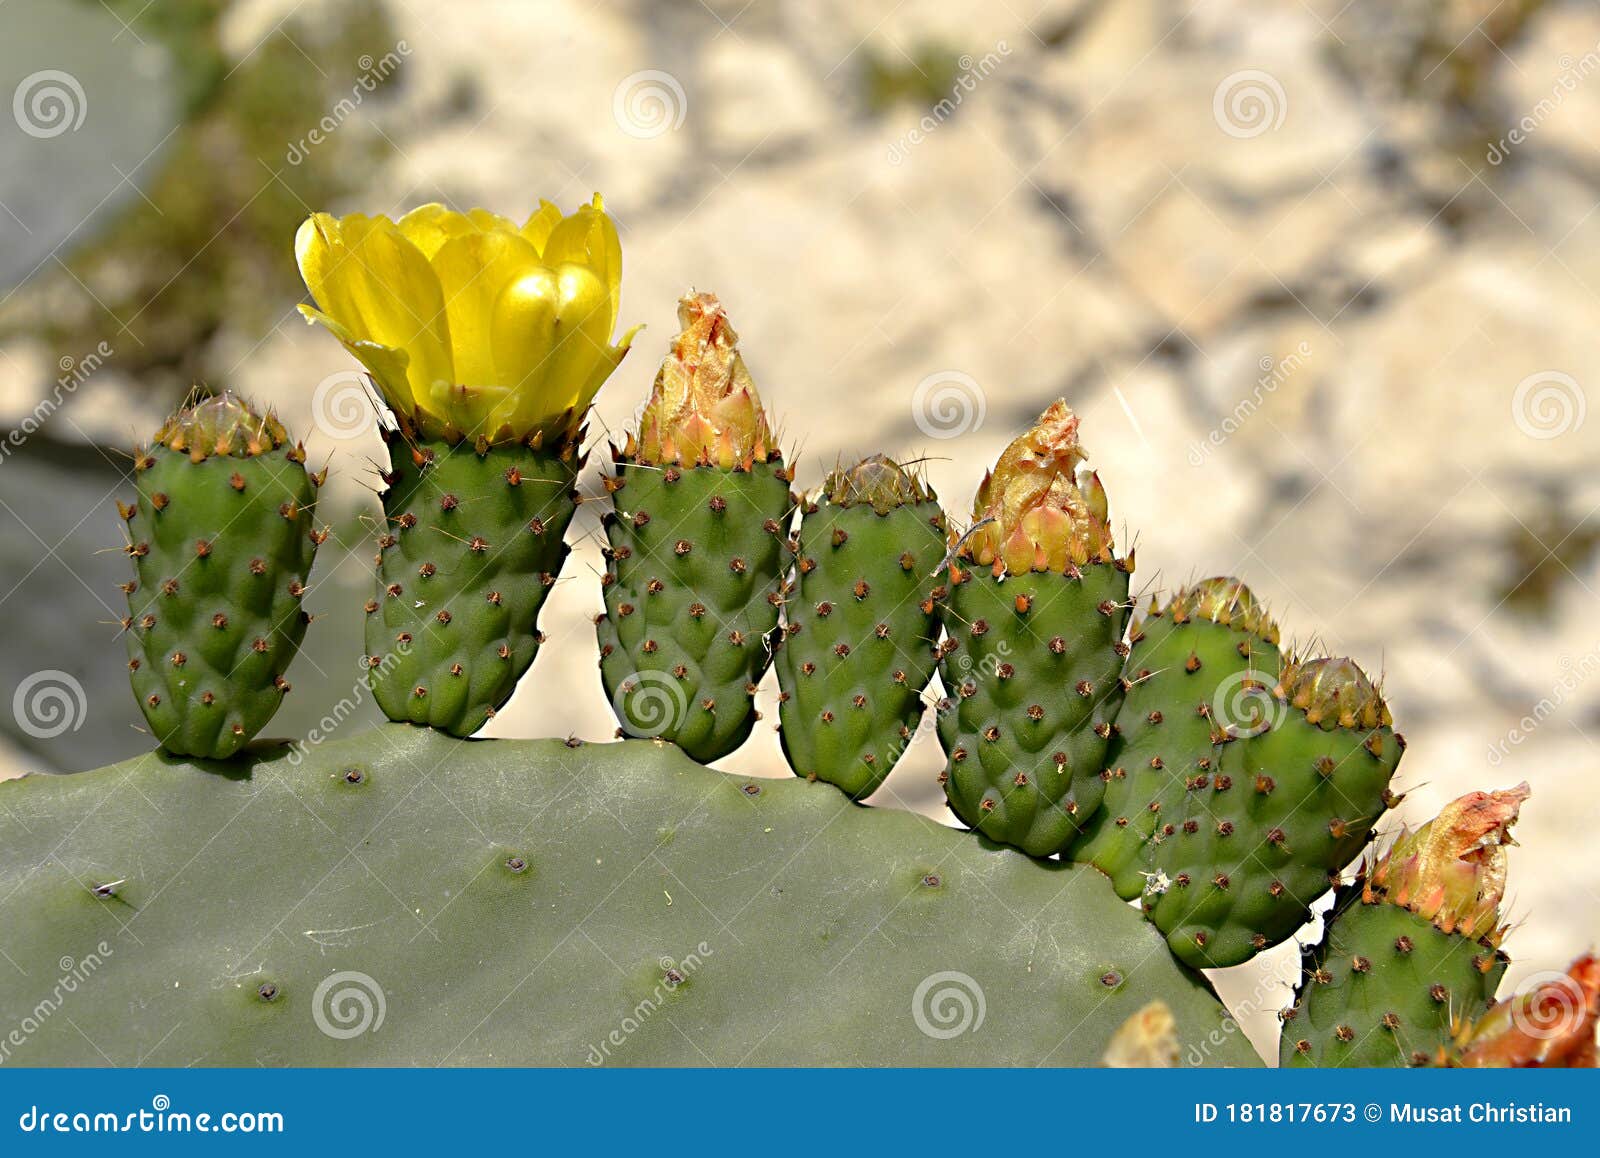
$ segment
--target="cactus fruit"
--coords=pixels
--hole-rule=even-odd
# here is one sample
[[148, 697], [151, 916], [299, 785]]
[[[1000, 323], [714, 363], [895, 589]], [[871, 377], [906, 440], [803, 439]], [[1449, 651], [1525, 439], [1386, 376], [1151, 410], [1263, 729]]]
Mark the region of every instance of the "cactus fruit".
[[1484, 1015], [1505, 968], [1499, 907], [1506, 885], [1506, 845], [1528, 788], [1523, 785], [1509, 790], [1471, 793], [1447, 805], [1438, 817], [1413, 832], [1403, 831], [1383, 855], [1369, 860], [1355, 883], [1340, 889], [1320, 942], [1303, 950], [1303, 974], [1293, 1006], [1286, 1011], [1281, 1053], [1284, 1066], [1392, 1066], [1433, 1064], [1449, 1058], [1457, 1028]]
[[936, 602], [946, 593], [933, 578], [946, 550], [946, 522], [936, 498], [915, 474], [880, 454], [829, 475], [816, 499], [805, 501], [794, 547], [798, 556], [796, 591], [787, 602], [783, 643], [777, 655], [783, 748], [795, 775], [828, 781], [856, 799], [867, 797], [881, 785], [909, 743], [923, 713], [922, 693], [935, 671], [939, 628]]
[[[1170, 960], [1155, 932], [1089, 869], [992, 854], [970, 837], [908, 812], [857, 807], [832, 788], [794, 779], [751, 781], [699, 767], [671, 746], [641, 742], [570, 747], [557, 740], [461, 742], [431, 731], [387, 725], [299, 750], [254, 751], [246, 775], [225, 776], [150, 754], [99, 772], [0, 783], [0, 916], [12, 978], [0, 986], [0, 1024], [32, 1028], [0, 1045], [0, 1058], [21, 1065], [759, 1065], [788, 1064], [910, 1065], [1095, 1064], [1124, 1020], [1159, 997], [1186, 1048], [1183, 1058], [1219, 1065], [1258, 1064], [1203, 979]], [[86, 965], [93, 949], [95, 970], [54, 1017], [34, 1017], [66, 954]], [[618, 806], [573, 807], [576, 784], [585, 798]]]
[[1118, 707], [1132, 557], [1115, 558], [1103, 487], [1083, 463], [1077, 417], [1060, 401], [1047, 408], [1033, 427], [1011, 443], [977, 492], [974, 528], [958, 543], [950, 569], [941, 673], [948, 699], [940, 704], [939, 733], [949, 764], [941, 776], [951, 808], [964, 823], [991, 839], [1039, 857], [1062, 851], [1101, 803], [1107, 746]]
[[793, 503], [786, 471], [725, 310], [712, 294], [690, 294], [679, 301], [680, 332], [663, 363], [636, 433], [630, 433], [624, 449], [613, 448], [614, 473], [604, 481], [614, 507], [604, 515], [608, 569], [603, 577], [605, 612], [597, 618], [602, 679], [624, 735], [672, 740], [697, 760], [708, 763], [736, 749], [749, 735], [756, 717], [752, 696], [771, 659], [784, 592], [784, 543]]
[[377, 592], [367, 603], [367, 661], [375, 698], [387, 716], [467, 736], [480, 729], [510, 697], [540, 648], [537, 616], [568, 552], [562, 538], [574, 512], [583, 418], [596, 392], [626, 353], [633, 333], [610, 345], [618, 313], [621, 259], [617, 233], [597, 194], [592, 203], [565, 217], [547, 201], [521, 227], [481, 209], [462, 215], [428, 204], [393, 222], [383, 217], [313, 215], [300, 229], [296, 245], [302, 276], [321, 308], [300, 307], [307, 319], [325, 325], [370, 371], [394, 418], [382, 424], [392, 466], [385, 472]]
[[1164, 843], [1177, 837], [1177, 821], [1194, 778], [1214, 771], [1219, 727], [1239, 732], [1264, 723], [1280, 668], [1278, 626], [1249, 589], [1237, 579], [1217, 577], [1181, 589], [1164, 604], [1152, 600], [1148, 614], [1133, 626], [1123, 680], [1124, 693], [1107, 759], [1107, 782], [1103, 803], [1071, 850], [1071, 859], [1093, 864], [1111, 877], [1118, 894], [1131, 901], [1141, 896], [1152, 876], [1162, 870]]
[[1594, 1068], [1597, 1063], [1596, 1032], [1600, 1017], [1600, 959], [1591, 953], [1580, 957], [1565, 974], [1546, 974], [1530, 988], [1496, 1004], [1460, 1037], [1454, 1063], [1467, 1067], [1535, 1067]]
[[1212, 718], [1218, 743], [1213, 771], [1184, 776], [1182, 798], [1162, 811], [1161, 844], [1152, 843], [1154, 868], [1143, 893], [1144, 906], [1180, 959], [1196, 968], [1235, 965], [1288, 938], [1309, 920], [1311, 904], [1337, 884], [1339, 873], [1359, 855], [1378, 819], [1395, 799], [1387, 788], [1403, 749], [1380, 691], [1350, 659], [1285, 659], [1262, 717], [1251, 713], [1244, 724]]
[[273, 717], [290, 685], [283, 679], [311, 620], [301, 605], [316, 549], [327, 533], [312, 526], [320, 475], [307, 474], [303, 446], [291, 442], [274, 414], [259, 415], [241, 399], [227, 392], [179, 410], [135, 457], [136, 505], [118, 505], [125, 519], [136, 578], [124, 584], [129, 613], [123, 621], [132, 687], [151, 731], [168, 752], [200, 758], [227, 758], [251, 740]]

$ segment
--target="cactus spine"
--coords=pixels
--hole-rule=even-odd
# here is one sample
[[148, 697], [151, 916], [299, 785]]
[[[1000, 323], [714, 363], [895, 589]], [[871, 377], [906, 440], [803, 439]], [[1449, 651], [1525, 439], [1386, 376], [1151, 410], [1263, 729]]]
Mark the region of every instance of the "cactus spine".
[[134, 561], [135, 579], [123, 585], [129, 612], [123, 621], [131, 683], [149, 728], [163, 747], [176, 754], [206, 758], [227, 758], [253, 738], [275, 714], [290, 686], [284, 678], [311, 619], [301, 606], [316, 549], [327, 533], [312, 526], [320, 475], [307, 474], [304, 451], [270, 412], [263, 417], [237, 396], [225, 393], [179, 410], [135, 458], [136, 504], [118, 506], [127, 522], [127, 553]]
[[321, 309], [301, 308], [306, 317], [327, 327], [368, 367], [394, 417], [381, 425], [391, 458], [381, 495], [385, 520], [377, 558], [377, 591], [367, 603], [367, 664], [375, 698], [387, 716], [466, 736], [478, 730], [507, 702], [542, 643], [537, 617], [568, 553], [562, 538], [575, 511], [583, 417], [593, 397], [627, 350], [633, 333], [610, 345], [618, 313], [621, 257], [617, 234], [597, 194], [592, 203], [565, 217], [547, 201], [521, 226], [479, 209], [462, 215], [428, 204], [399, 219], [314, 215], [301, 228], [296, 248], [302, 273]]
[[1132, 558], [1116, 558], [1108, 522], [1106, 497], [1097, 475], [1084, 467], [1076, 416], [1059, 401], [1007, 448], [978, 491], [973, 529], [959, 542], [951, 568], [941, 672], [948, 700], [940, 706], [939, 734], [949, 760], [943, 780], [951, 808], [964, 823], [992, 839], [1038, 857], [1062, 852], [1099, 806], [1104, 790], [1105, 755], [1122, 693], [1120, 683]]
[[787, 602], [784, 642], [777, 656], [783, 748], [795, 775], [832, 782], [854, 798], [866, 797], [881, 785], [909, 743], [923, 713], [922, 693], [937, 666], [938, 602], [946, 590], [932, 578], [945, 552], [946, 522], [936, 497], [915, 474], [880, 454], [829, 474], [817, 497], [804, 503], [796, 540], [797, 590]]
[[597, 618], [602, 679], [624, 735], [670, 739], [703, 763], [732, 752], [747, 738], [757, 717], [752, 696], [770, 662], [784, 592], [784, 542], [793, 502], [786, 471], [727, 314], [713, 294], [690, 294], [679, 302], [680, 332], [662, 366], [637, 431], [614, 456], [614, 473], [604, 481], [614, 507], [604, 517], [608, 569], [603, 577], [605, 613]]

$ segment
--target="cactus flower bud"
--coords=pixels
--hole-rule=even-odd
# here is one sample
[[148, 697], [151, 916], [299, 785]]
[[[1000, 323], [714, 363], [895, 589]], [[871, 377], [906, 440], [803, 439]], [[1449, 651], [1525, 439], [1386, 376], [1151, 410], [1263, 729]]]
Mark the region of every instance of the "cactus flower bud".
[[1378, 898], [1418, 914], [1446, 933], [1455, 932], [1497, 944], [1505, 929], [1499, 926], [1499, 905], [1506, 887], [1506, 845], [1514, 843], [1509, 832], [1530, 792], [1526, 782], [1512, 789], [1469, 793], [1448, 804], [1437, 817], [1414, 831], [1405, 830], [1364, 875], [1363, 902], [1372, 903]]
[[882, 454], [875, 454], [850, 467], [836, 467], [825, 479], [822, 488], [830, 503], [839, 506], [871, 505], [878, 514], [884, 514], [898, 507], [931, 500], [932, 495], [922, 479], [914, 472]]
[[775, 455], [774, 440], [759, 396], [738, 348], [738, 337], [718, 299], [711, 293], [688, 294], [679, 301], [678, 317], [682, 327], [660, 369], [636, 436], [630, 435], [627, 456], [652, 465], [715, 465], [725, 469], [748, 470], [753, 462], [767, 462]]
[[181, 408], [169, 416], [154, 438], [154, 442], [178, 452], [186, 452], [193, 461], [199, 462], [212, 455], [255, 457], [285, 445], [289, 439], [284, 427], [272, 411], [260, 415], [246, 402], [230, 390]]
[[1196, 619], [1208, 621], [1253, 635], [1268, 643], [1276, 645], [1280, 638], [1278, 625], [1265, 606], [1241, 580], [1231, 577], [1212, 577], [1181, 589], [1163, 606], [1152, 597], [1146, 618], [1169, 617], [1174, 624], [1182, 624]]
[[1352, 659], [1344, 658], [1317, 658], [1308, 660], [1294, 657], [1284, 663], [1276, 693], [1305, 714], [1308, 721], [1323, 728], [1369, 729], [1392, 726], [1391, 715], [1379, 689]]
[[1034, 571], [1061, 572], [1092, 562], [1111, 562], [1113, 547], [1106, 494], [1096, 474], [1084, 465], [1085, 455], [1078, 438], [1079, 418], [1060, 400], [1045, 409], [1036, 423], [1008, 446], [979, 489], [973, 512], [977, 525], [961, 545], [960, 555], [980, 565], [991, 566], [995, 577]]
[[1591, 953], [1580, 957], [1565, 975], [1547, 975], [1531, 988], [1493, 1006], [1484, 1016], [1466, 1030], [1458, 1063], [1466, 1067], [1529, 1067], [1594, 1068], [1597, 1063], [1596, 1031], [1600, 1018], [1600, 959]]

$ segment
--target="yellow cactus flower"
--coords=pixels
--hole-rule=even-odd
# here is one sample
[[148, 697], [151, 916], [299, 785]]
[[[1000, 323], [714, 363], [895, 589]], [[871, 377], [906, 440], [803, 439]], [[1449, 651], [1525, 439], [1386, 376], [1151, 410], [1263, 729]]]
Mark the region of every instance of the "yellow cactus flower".
[[424, 205], [393, 221], [384, 216], [312, 214], [297, 231], [296, 256], [304, 280], [317, 305], [299, 307], [306, 320], [324, 325], [367, 367], [395, 414], [423, 437], [553, 445], [574, 436], [596, 392], [624, 356], [638, 327], [611, 345], [619, 308], [621, 256], [617, 232], [597, 193], [591, 203], [566, 216], [545, 200], [521, 227], [487, 210], [451, 211], [438, 204]]

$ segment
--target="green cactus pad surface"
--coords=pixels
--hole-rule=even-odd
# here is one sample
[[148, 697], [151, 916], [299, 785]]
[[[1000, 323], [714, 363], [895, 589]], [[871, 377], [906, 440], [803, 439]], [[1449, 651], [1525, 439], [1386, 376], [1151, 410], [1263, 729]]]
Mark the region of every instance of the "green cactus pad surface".
[[1428, 1065], [1449, 1055], [1454, 1019], [1476, 1020], [1488, 1007], [1508, 962], [1502, 953], [1472, 937], [1443, 932], [1429, 920], [1403, 908], [1376, 900], [1364, 902], [1359, 884], [1341, 889], [1321, 942], [1303, 949], [1302, 979], [1284, 1023], [1281, 1044], [1281, 1065], [1303, 1067]]
[[[136, 458], [137, 505], [127, 509], [128, 553], [134, 562], [135, 579], [127, 585], [128, 617], [123, 621], [131, 684], [152, 733], [170, 752], [206, 758], [227, 758], [255, 736], [273, 717], [290, 685], [283, 679], [310, 622], [301, 604], [317, 546], [313, 521], [317, 491], [304, 466], [304, 452], [275, 436], [239, 401], [225, 395], [181, 414], [163, 431], [198, 436], [202, 425], [210, 422], [208, 446], [195, 441], [178, 450], [158, 442]], [[228, 452], [226, 429], [219, 452], [214, 427], [219, 411], [234, 412], [264, 439], [251, 452]]]
[[[1144, 906], [1180, 959], [1197, 968], [1235, 965], [1288, 938], [1309, 921], [1310, 906], [1338, 883], [1339, 874], [1356, 859], [1392, 800], [1388, 786], [1404, 748], [1372, 686], [1349, 660], [1319, 659], [1284, 667], [1264, 717], [1256, 704], [1238, 721], [1213, 720], [1223, 735], [1213, 770], [1185, 776], [1180, 801], [1162, 804], [1162, 840], [1152, 857], [1155, 872], [1145, 880]], [[1351, 695], [1359, 697], [1360, 709], [1341, 723], [1341, 704]], [[1310, 704], [1300, 693], [1314, 683], [1317, 690]], [[1300, 690], [1281, 687], [1292, 680]]]
[[730, 754], [749, 736], [757, 716], [752, 702], [756, 686], [769, 665], [784, 592], [785, 536], [792, 511], [789, 478], [780, 461], [753, 464], [749, 470], [726, 470], [713, 466], [648, 466], [619, 460], [608, 484], [616, 508], [605, 515], [608, 569], [603, 579], [606, 614], [597, 620], [602, 681], [625, 736], [670, 739], [702, 763]]
[[[1201, 977], [1171, 960], [1157, 933], [1090, 868], [1032, 861], [908, 813], [857, 807], [830, 786], [791, 779], [750, 781], [698, 767], [671, 746], [640, 741], [573, 748], [557, 741], [463, 743], [431, 730], [387, 726], [300, 751], [277, 748], [224, 764], [192, 765], [153, 754], [93, 773], [0, 783], [0, 912], [11, 979], [0, 987], [0, 1023], [30, 1028], [22, 1044], [7, 1043], [5, 1061], [19, 1065], [850, 1064], [897, 1065], [1097, 1064], [1120, 1025], [1158, 997], [1173, 1013], [1183, 1062], [1250, 1066], [1257, 1060]], [[37, 1008], [70, 969], [73, 989], [46, 1017]]]
[[382, 499], [386, 521], [378, 556], [378, 589], [367, 605], [367, 661], [375, 699], [389, 719], [432, 726], [463, 738], [480, 729], [509, 698], [539, 651], [538, 613], [569, 552], [562, 539], [575, 511], [576, 454], [570, 447], [554, 453], [516, 444], [476, 450], [467, 443], [423, 442], [411, 444], [394, 431], [388, 432], [392, 467]]
[[945, 519], [936, 500], [927, 499], [878, 510], [868, 501], [844, 505], [825, 500], [805, 507], [798, 534], [797, 590], [788, 600], [784, 640], [776, 661], [781, 691], [781, 735], [786, 756], [795, 774], [831, 782], [856, 799], [867, 796], [881, 785], [907, 746], [923, 714], [922, 693], [936, 669], [939, 626], [936, 600], [944, 591], [933, 576], [945, 553]]
[[1132, 632], [1132, 650], [1124, 671], [1125, 690], [1107, 760], [1108, 778], [1102, 805], [1071, 850], [1071, 859], [1093, 864], [1111, 877], [1118, 894], [1131, 901], [1143, 894], [1151, 875], [1164, 865], [1163, 844], [1176, 835], [1174, 816], [1182, 812], [1190, 778], [1214, 771], [1218, 753], [1214, 735], [1219, 719], [1238, 706], [1264, 711], [1278, 677], [1280, 657], [1276, 645], [1237, 621], [1231, 624], [1198, 617], [1176, 618], [1168, 608], [1155, 610]]
[[964, 570], [948, 596], [944, 618], [948, 641], [940, 668], [947, 698], [940, 706], [939, 735], [949, 761], [943, 780], [951, 808], [964, 823], [988, 837], [1038, 857], [1062, 852], [1099, 806], [1104, 792], [1107, 745], [1122, 697], [1121, 687], [1129, 576], [1122, 563], [1090, 563], [1077, 574], [1029, 573], [996, 579], [986, 570]]

